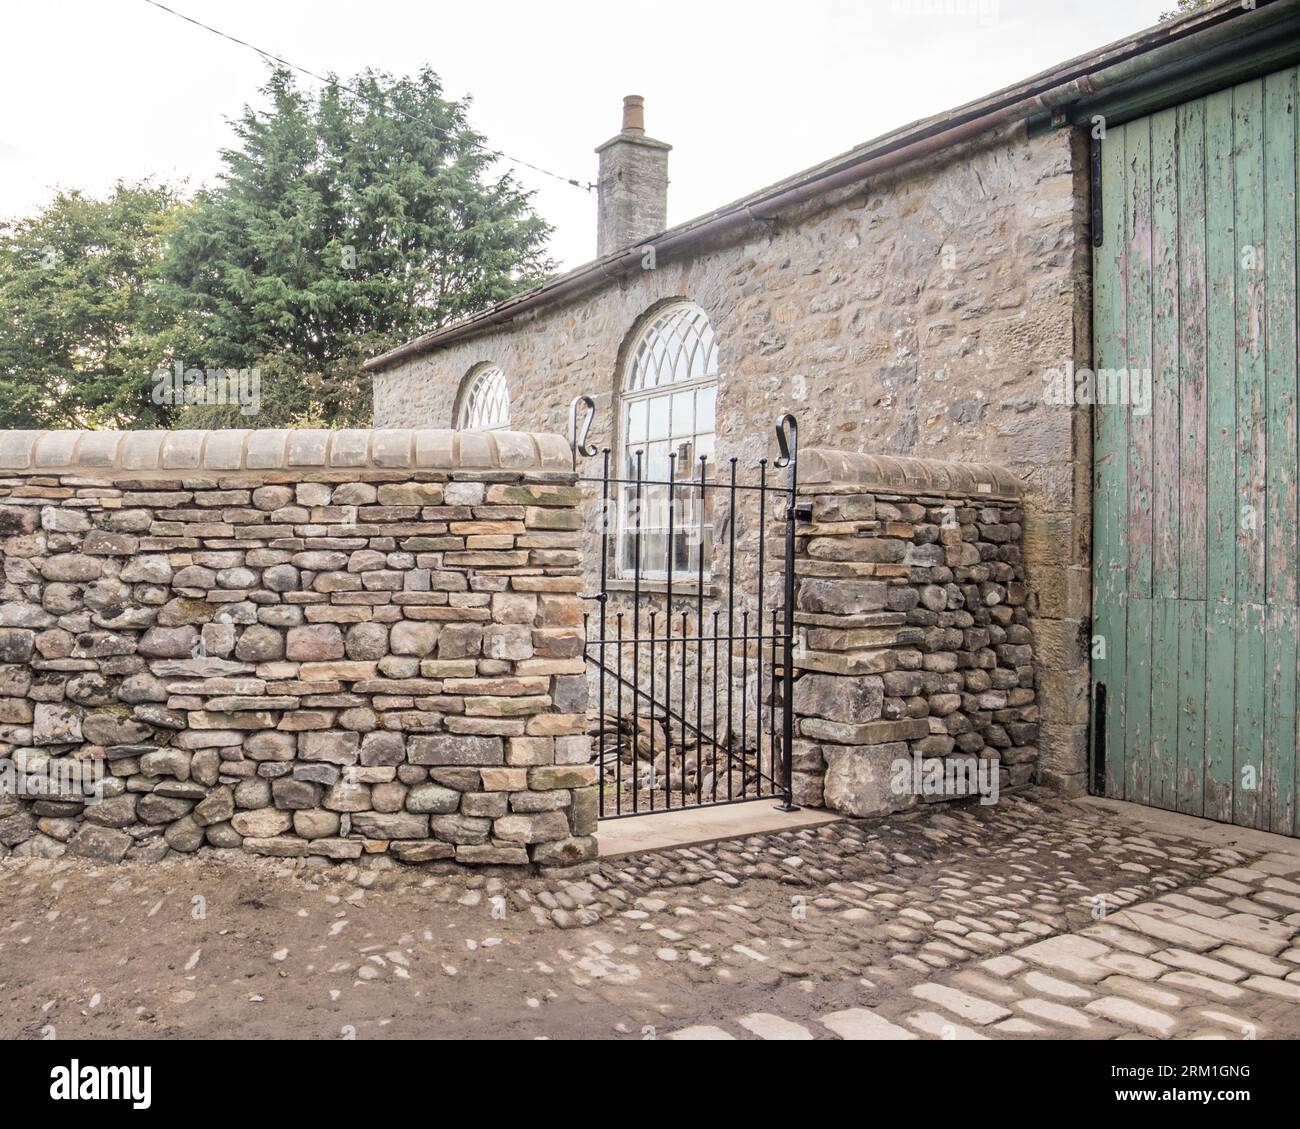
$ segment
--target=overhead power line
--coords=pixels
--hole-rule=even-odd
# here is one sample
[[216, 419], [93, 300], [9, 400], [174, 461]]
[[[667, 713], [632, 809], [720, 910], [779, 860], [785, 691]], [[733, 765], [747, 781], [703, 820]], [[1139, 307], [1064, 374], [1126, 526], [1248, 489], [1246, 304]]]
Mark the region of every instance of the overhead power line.
[[[252, 51], [264, 59], [328, 85], [333, 85], [365, 101], [374, 103], [366, 93], [335, 78], [322, 75], [306, 67], [299, 65], [236, 36], [221, 30], [155, 0], [143, 0], [150, 6], [176, 17], [225, 40]], [[589, 192], [594, 189], [595, 185], [557, 173], [479, 142], [471, 143], [493, 158], [504, 160], [537, 173]], [[450, 130], [417, 119], [396, 106], [390, 108], [410, 122], [423, 125], [446, 138], [450, 139]]]

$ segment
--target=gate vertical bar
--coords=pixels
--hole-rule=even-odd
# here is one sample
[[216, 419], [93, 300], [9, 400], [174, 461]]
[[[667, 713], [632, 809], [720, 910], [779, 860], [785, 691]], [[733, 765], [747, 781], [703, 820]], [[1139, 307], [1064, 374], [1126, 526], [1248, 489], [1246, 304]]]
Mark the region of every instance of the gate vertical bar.
[[777, 421], [777, 434], [781, 455], [777, 462], [778, 467], [789, 468], [788, 497], [786, 513], [784, 577], [782, 742], [783, 748], [782, 783], [785, 791], [784, 801], [777, 809], [788, 812], [798, 810], [793, 803], [792, 764], [793, 755], [794, 629], [796, 517], [798, 428], [794, 416], [786, 414]]
[[727, 646], [728, 661], [726, 670], [727, 718], [724, 734], [726, 745], [724, 756], [727, 775], [727, 801], [733, 800], [733, 761], [735, 744], [734, 733], [734, 656], [735, 630], [735, 551], [737, 516], [736, 511], [737, 470], [738, 458], [732, 457], [730, 461], [730, 480], [728, 506], [728, 553]]
[[[601, 523], [601, 548], [599, 604], [599, 629], [600, 633], [598, 681], [599, 743], [598, 747], [599, 787], [599, 812], [602, 817], [606, 812], [605, 788], [606, 784], [605, 760], [606, 750], [606, 685], [608, 622], [608, 594], [607, 587], [609, 550], [609, 488], [610, 450], [607, 446], [603, 451], [600, 519]], [[615, 735], [615, 747], [616, 759], [621, 759], [621, 733]], [[622, 689], [619, 685], [615, 690], [621, 697]]]
[[707, 456], [700, 456], [700, 483], [699, 510], [697, 521], [697, 646], [696, 669], [696, 720], [698, 726], [695, 745], [696, 753], [696, 804], [701, 805], [703, 801], [703, 765], [702, 761], [703, 727], [703, 674], [705, 650], [704, 602], [705, 584], [705, 517], [707, 505], [706, 490]]
[[[648, 702], [650, 711], [649, 730], [649, 785], [648, 789], [650, 812], [655, 812], [657, 799], [655, 774], [656, 748], [655, 713], [656, 701], [656, 637], [658, 609], [649, 611], [649, 683]], [[639, 716], [633, 719], [639, 731]], [[636, 774], [636, 781], [639, 782], [640, 777], [639, 770]], [[634, 788], [638, 786], [634, 781]]]
[[720, 611], [715, 609], [712, 616], [713, 624], [712, 704], [711, 719], [711, 745], [712, 779], [711, 802], [716, 804], [718, 799], [717, 769], [718, 765], [718, 712], [719, 700], [718, 675], [720, 644], [719, 628], [720, 624]]
[[[747, 797], [749, 760], [748, 745], [748, 678], [749, 666], [748, 662], [749, 636], [749, 609], [744, 609], [742, 613], [741, 674], [740, 746], [741, 778], [740, 798]], [[758, 788], [761, 795], [761, 780]]]
[[[682, 735], [681, 752], [681, 780], [682, 807], [687, 809], [690, 805], [687, 790], [687, 774], [688, 698], [687, 660], [688, 650], [688, 610], [683, 610], [681, 614], [681, 626], [682, 658], [680, 670], [681, 682], [681, 731]], [[699, 720], [697, 714], [696, 725]]]
[[[767, 513], [766, 506], [768, 460], [764, 458], [759, 461], [760, 475], [758, 534], [758, 553], [757, 592], [755, 614], [757, 626], [755, 745], [756, 754], [755, 773], [759, 797], [763, 792], [763, 708], [764, 702], [763, 647], [766, 560], [765, 555]], [[776, 639], [772, 639], [772, 653], [775, 658]], [[774, 766], [769, 762], [770, 773]], [[769, 688], [769, 698], [773, 688]]]
[[[667, 511], [665, 623], [665, 651], [664, 688], [665, 706], [664, 779], [666, 808], [672, 810], [671, 780], [672, 760], [672, 723], [671, 718], [673, 682], [672, 675], [672, 637], [675, 555], [675, 484], [677, 471], [677, 452], [669, 452]], [[683, 701], [683, 715], [686, 706]]]
[[[634, 566], [632, 665], [633, 697], [632, 722], [633, 726], [632, 756], [633, 784], [632, 810], [634, 814], [639, 812], [639, 734], [640, 700], [639, 655], [641, 641], [640, 636], [642, 523], [641, 518], [642, 496], [642, 453], [639, 449], [636, 454], [635, 501]], [[653, 775], [653, 757], [650, 764]], [[653, 786], [650, 793], [653, 799]]]
[[777, 723], [776, 704], [778, 699], [777, 674], [778, 667], [777, 652], [778, 642], [781, 636], [777, 609], [773, 608], [770, 613], [770, 636], [772, 644], [772, 652], [769, 696], [769, 773], [773, 781], [773, 793], [776, 787], [775, 779], [780, 736]]
[[[616, 696], [615, 775], [615, 806], [617, 816], [623, 816], [623, 633], [624, 613], [620, 610], [616, 615], [616, 651], [615, 692]], [[634, 737], [632, 770], [635, 775], [636, 768], [636, 746]], [[600, 709], [605, 709], [603, 700]]]

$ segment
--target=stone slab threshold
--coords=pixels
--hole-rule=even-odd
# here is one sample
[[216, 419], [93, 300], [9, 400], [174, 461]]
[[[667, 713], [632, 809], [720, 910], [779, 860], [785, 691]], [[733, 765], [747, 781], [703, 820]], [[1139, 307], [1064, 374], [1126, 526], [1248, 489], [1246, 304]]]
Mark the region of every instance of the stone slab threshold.
[[696, 846], [753, 835], [809, 828], [842, 821], [845, 817], [837, 813], [806, 808], [792, 813], [778, 812], [772, 799], [750, 803], [638, 816], [625, 819], [601, 821], [597, 835], [600, 858], [617, 858], [658, 850]]
[[[650, 815], [601, 822], [598, 829], [599, 857], [613, 859], [651, 851], [703, 845], [758, 834], [820, 826], [845, 820], [840, 814], [811, 808], [792, 813], [779, 812], [770, 799], [753, 803]], [[1300, 839], [1229, 825], [1125, 801], [1086, 797], [1074, 801], [1079, 805], [1113, 813], [1139, 825], [1210, 844], [1253, 852], [1300, 856]]]
[[1300, 839], [1263, 831], [1226, 824], [1130, 802], [1086, 796], [1075, 801], [1079, 805], [1116, 814], [1131, 822], [1212, 845], [1236, 849], [1251, 853], [1269, 853], [1300, 857]]

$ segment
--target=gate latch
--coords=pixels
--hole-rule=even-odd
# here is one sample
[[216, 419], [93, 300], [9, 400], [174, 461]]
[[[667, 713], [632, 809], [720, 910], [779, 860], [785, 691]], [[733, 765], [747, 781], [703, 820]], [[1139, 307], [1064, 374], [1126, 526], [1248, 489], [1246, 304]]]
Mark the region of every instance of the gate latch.
[[796, 504], [793, 508], [793, 514], [795, 522], [801, 524], [811, 524], [813, 520], [813, 504], [811, 502]]

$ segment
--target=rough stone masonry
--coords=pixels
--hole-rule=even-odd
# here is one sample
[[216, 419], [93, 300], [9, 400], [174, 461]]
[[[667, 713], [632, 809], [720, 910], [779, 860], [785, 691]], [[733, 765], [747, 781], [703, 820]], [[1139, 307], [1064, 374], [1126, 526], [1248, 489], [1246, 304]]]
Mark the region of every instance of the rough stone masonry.
[[1022, 125], [875, 178], [864, 187], [831, 194], [727, 242], [713, 241], [677, 258], [659, 255], [656, 268], [607, 279], [598, 288], [424, 353], [394, 362], [374, 373], [375, 422], [382, 427], [449, 427], [461, 382], [482, 362], [499, 366], [509, 382], [515, 428], [561, 431], [574, 396], [592, 394], [599, 406], [590, 442], [619, 449], [615, 431], [626, 351], [639, 329], [666, 301], [688, 298], [707, 311], [718, 336], [717, 464], [775, 454], [772, 423], [784, 411], [798, 416], [801, 444], [1010, 467], [1024, 485], [1024, 550], [1028, 582], [1038, 598], [1031, 611], [1042, 716], [1040, 779], [1070, 794], [1083, 792], [1088, 729], [1091, 493], [1091, 420], [1088, 408], [1048, 404], [1043, 375], [1072, 359], [1081, 367], [1091, 363], [1090, 241], [1087, 237], [1088, 149], [1070, 130], [1028, 137]]
[[1024, 518], [1019, 481], [1004, 467], [888, 457], [815, 449], [804, 452], [802, 495], [811, 505], [811, 523], [798, 528], [795, 619], [805, 643], [796, 653], [794, 773], [795, 801], [860, 817], [884, 815], [926, 802], [967, 798], [976, 782], [996, 783], [998, 791], [1030, 783], [1038, 761], [1039, 719], [1029, 593], [1021, 545]]
[[567, 443], [559, 436], [408, 431], [12, 432], [0, 434], [0, 543], [4, 574], [0, 611], [0, 758], [7, 762], [0, 800], [0, 854], [146, 860], [212, 846], [264, 855], [342, 860], [386, 853], [405, 862], [565, 866], [595, 857], [596, 796], [585, 722], [578, 504]]

